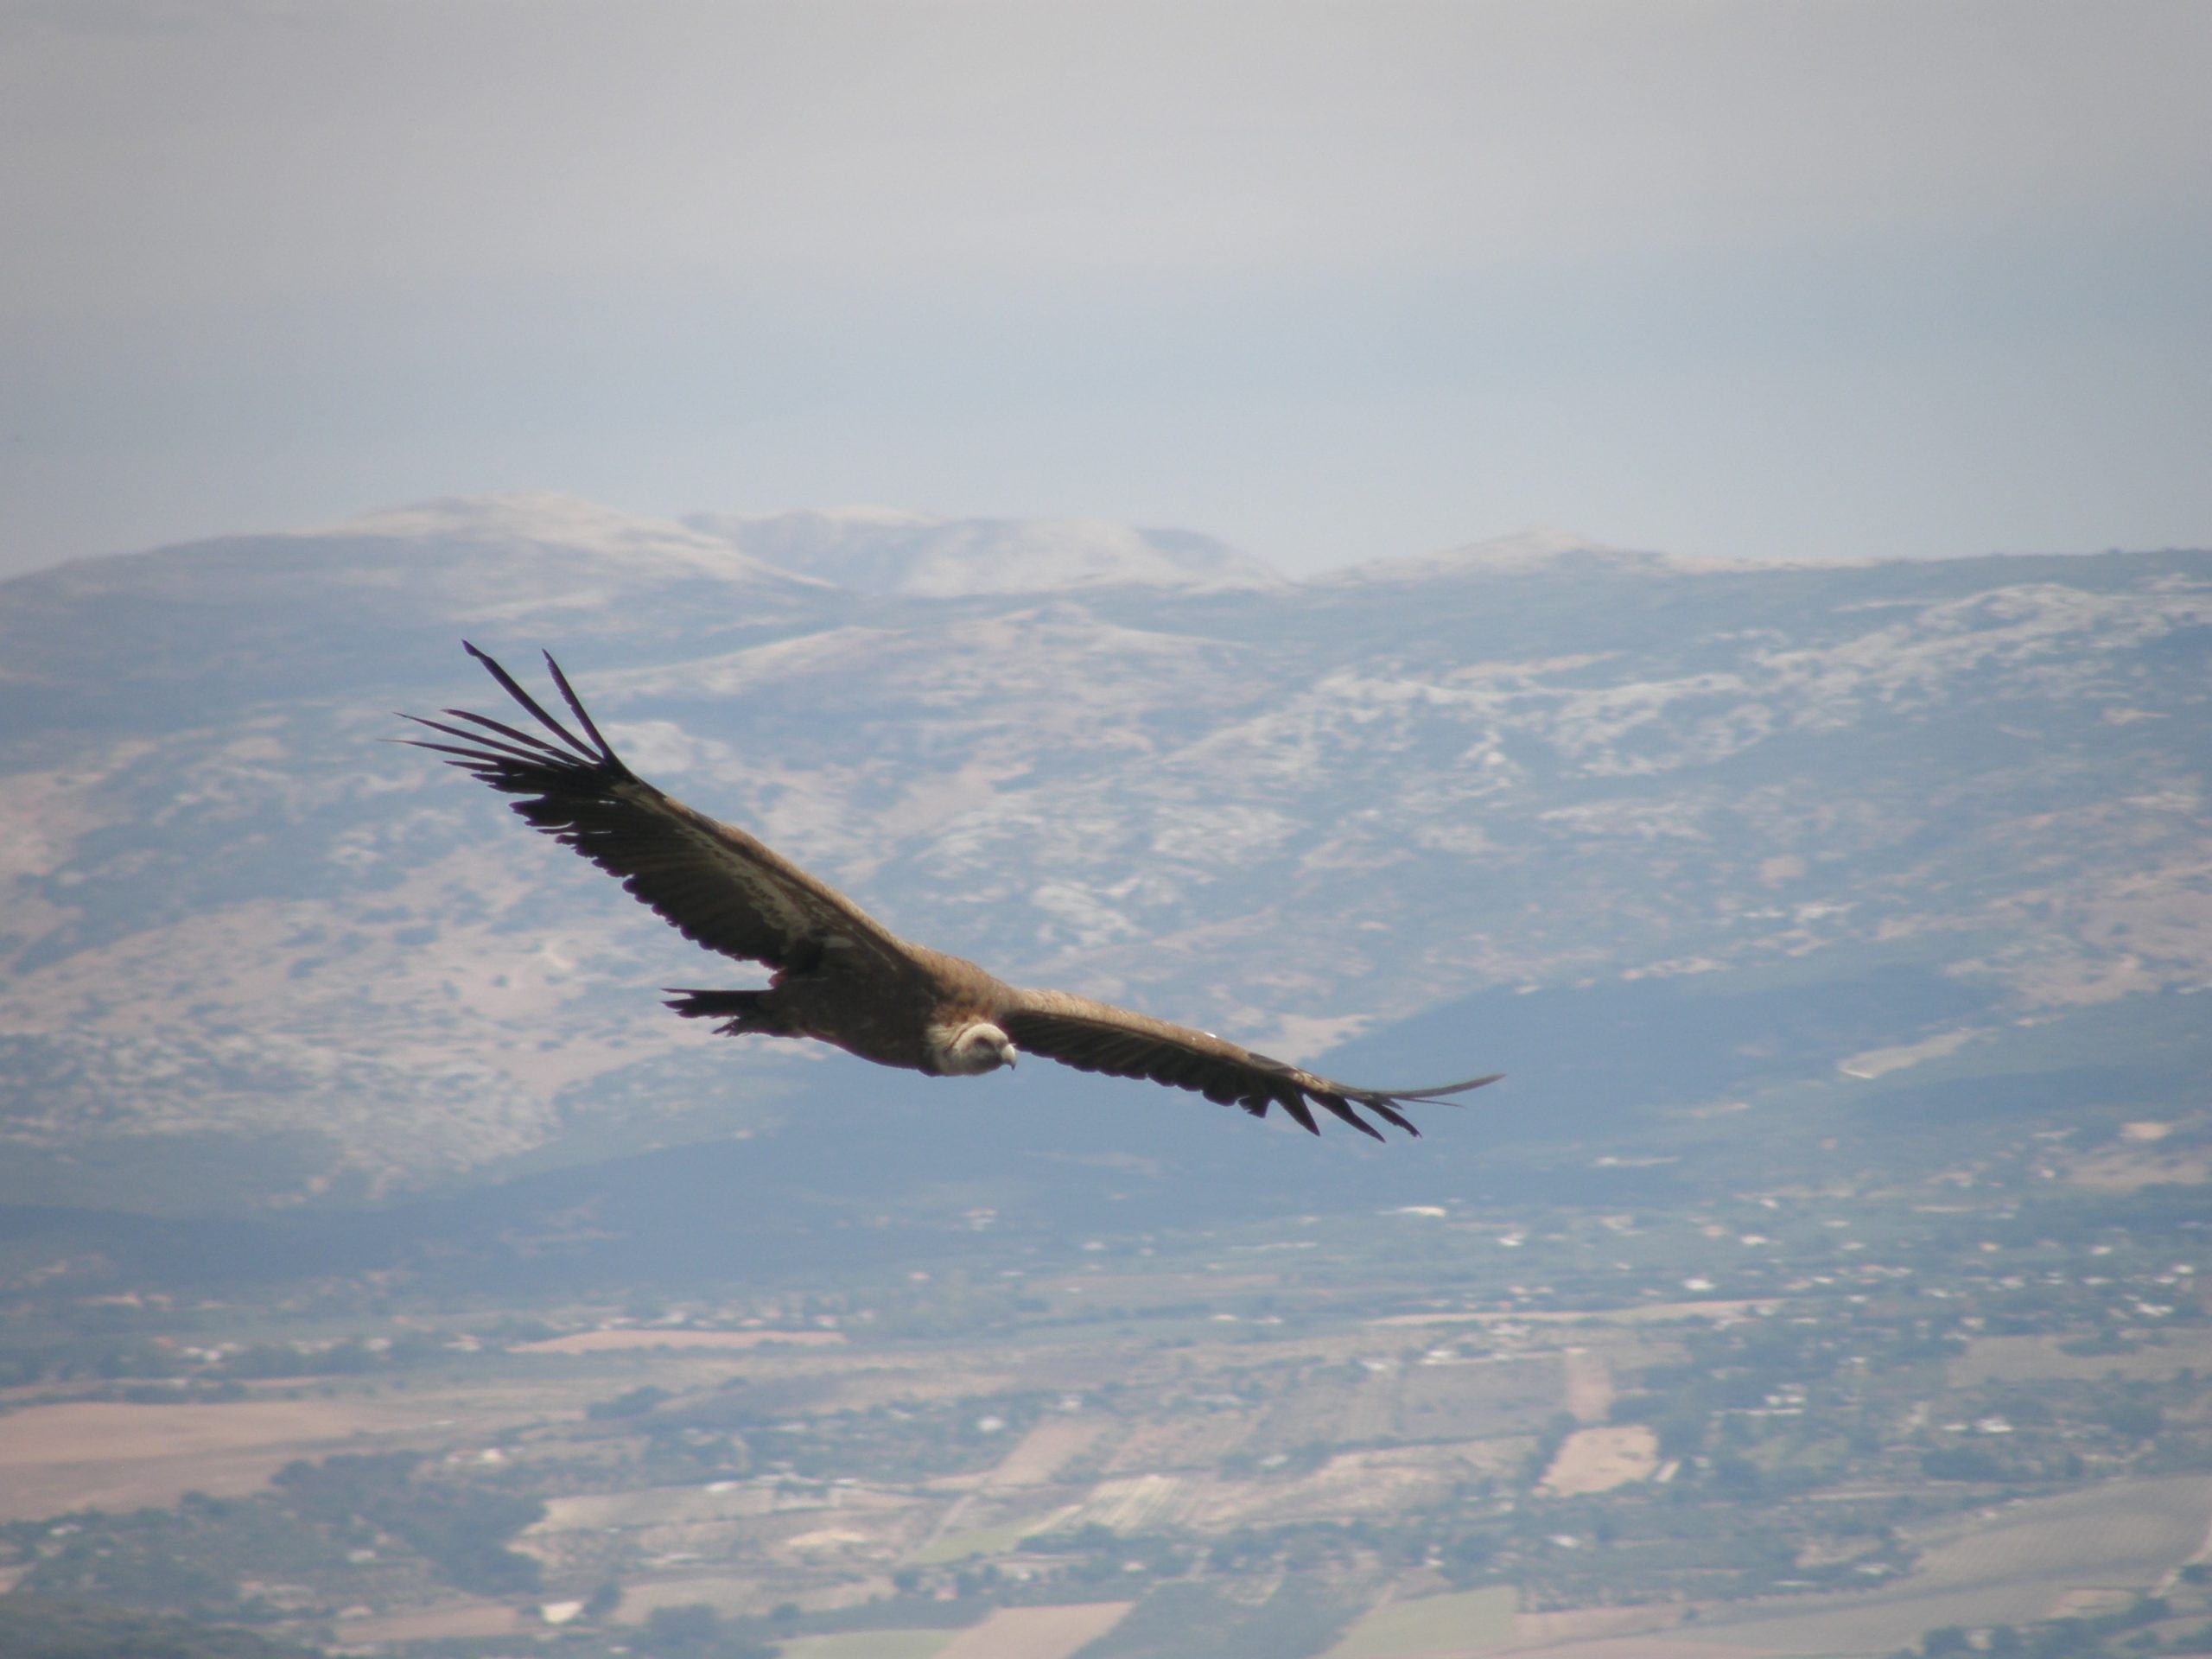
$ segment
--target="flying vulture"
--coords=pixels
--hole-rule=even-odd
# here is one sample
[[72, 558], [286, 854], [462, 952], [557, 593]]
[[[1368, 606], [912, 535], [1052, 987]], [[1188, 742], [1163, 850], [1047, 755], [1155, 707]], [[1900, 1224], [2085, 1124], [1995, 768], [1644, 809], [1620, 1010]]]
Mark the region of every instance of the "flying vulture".
[[697, 944], [774, 970], [765, 989], [671, 989], [669, 1006], [683, 1017], [720, 1020], [721, 1033], [817, 1039], [875, 1063], [935, 1076], [969, 1076], [1014, 1066], [1023, 1051], [1079, 1069], [1187, 1089], [1259, 1117], [1278, 1104], [1303, 1128], [1318, 1134], [1313, 1105], [1380, 1141], [1361, 1109], [1413, 1135], [1419, 1132], [1398, 1108], [1459, 1094], [1495, 1080], [1495, 1075], [1429, 1088], [1379, 1089], [1346, 1084], [1249, 1051], [1214, 1035], [1065, 992], [1013, 987], [968, 961], [899, 939], [848, 899], [743, 831], [695, 811], [633, 774], [602, 736], [550, 652], [546, 664], [583, 738], [556, 720], [490, 655], [464, 645], [548, 735], [463, 709], [443, 710], [453, 722], [404, 716], [455, 742], [410, 739], [517, 800], [512, 808], [530, 823], [583, 855]]

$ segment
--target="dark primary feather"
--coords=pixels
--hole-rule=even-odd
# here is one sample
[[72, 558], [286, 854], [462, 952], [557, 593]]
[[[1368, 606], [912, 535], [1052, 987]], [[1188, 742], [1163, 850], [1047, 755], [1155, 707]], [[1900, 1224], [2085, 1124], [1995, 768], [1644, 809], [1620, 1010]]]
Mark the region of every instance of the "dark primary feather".
[[881, 956], [901, 955], [893, 939], [855, 906], [741, 830], [706, 817], [638, 778], [617, 756], [549, 653], [546, 662], [561, 696], [589, 739], [580, 737], [545, 709], [498, 663], [472, 645], [466, 648], [555, 741], [504, 721], [461, 709], [445, 709], [448, 721], [405, 717], [456, 742], [404, 740], [449, 756], [449, 762], [516, 799], [513, 809], [528, 822], [621, 879], [627, 890], [698, 944], [734, 957], [780, 968], [838, 939]]

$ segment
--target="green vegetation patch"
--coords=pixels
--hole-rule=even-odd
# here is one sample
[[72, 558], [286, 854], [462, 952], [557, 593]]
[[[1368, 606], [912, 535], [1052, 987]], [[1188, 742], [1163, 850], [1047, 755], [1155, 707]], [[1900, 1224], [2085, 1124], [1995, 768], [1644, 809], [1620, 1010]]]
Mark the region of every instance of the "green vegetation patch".
[[945, 1534], [908, 1558], [906, 1566], [921, 1567], [941, 1565], [973, 1557], [1007, 1554], [1018, 1548], [1024, 1541], [1050, 1525], [1051, 1516], [1042, 1516], [991, 1527]]
[[1495, 1586], [1472, 1591], [1389, 1603], [1365, 1615], [1327, 1656], [1327, 1659], [1383, 1659], [1389, 1656], [1503, 1644], [1515, 1637], [1517, 1619], [1517, 1592], [1512, 1586]]

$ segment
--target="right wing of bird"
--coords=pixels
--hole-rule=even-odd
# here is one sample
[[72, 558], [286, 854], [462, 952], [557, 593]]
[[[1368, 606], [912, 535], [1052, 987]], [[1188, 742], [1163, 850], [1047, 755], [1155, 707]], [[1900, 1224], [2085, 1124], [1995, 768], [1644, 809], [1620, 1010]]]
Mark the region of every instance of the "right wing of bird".
[[1420, 1131], [1396, 1109], [1455, 1096], [1497, 1080], [1499, 1073], [1441, 1086], [1386, 1090], [1343, 1084], [1257, 1053], [1216, 1035], [1065, 992], [1021, 989], [997, 1020], [1019, 1048], [1079, 1069], [1191, 1090], [1217, 1103], [1238, 1105], [1256, 1117], [1275, 1104], [1308, 1132], [1319, 1132], [1311, 1108], [1316, 1105], [1376, 1140], [1383, 1138], [1359, 1113], [1363, 1109], [1413, 1135]]

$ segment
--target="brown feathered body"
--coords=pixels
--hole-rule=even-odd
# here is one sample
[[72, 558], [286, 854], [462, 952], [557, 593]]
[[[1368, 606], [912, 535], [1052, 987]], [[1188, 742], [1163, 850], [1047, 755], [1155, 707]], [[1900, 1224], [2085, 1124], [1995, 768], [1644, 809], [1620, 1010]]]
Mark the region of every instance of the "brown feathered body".
[[912, 970], [884, 971], [882, 964], [858, 953], [829, 950], [821, 958], [778, 969], [766, 988], [756, 991], [678, 990], [671, 1004], [687, 1017], [719, 1019], [728, 1035], [761, 1034], [823, 1040], [878, 1064], [942, 1077], [989, 1068], [960, 1065], [954, 1058], [960, 1033], [999, 1021], [1020, 994], [970, 961], [906, 944]]
[[414, 740], [512, 797], [516, 812], [620, 879], [626, 889], [700, 945], [773, 970], [761, 989], [677, 989], [669, 1004], [683, 1016], [716, 1020], [724, 1033], [820, 1039], [874, 1063], [937, 1076], [971, 1075], [1014, 1065], [1020, 1052], [1037, 1053], [1079, 1069], [1187, 1089], [1261, 1116], [1275, 1104], [1307, 1130], [1317, 1130], [1314, 1105], [1379, 1140], [1361, 1109], [1417, 1135], [1398, 1107], [1459, 1093], [1496, 1080], [1492, 1076], [1422, 1089], [1373, 1089], [1335, 1082], [1205, 1033], [1065, 992], [1014, 987], [967, 960], [899, 939], [850, 900], [741, 830], [696, 812], [635, 775], [615, 754], [550, 657], [545, 660], [582, 737], [553, 717], [497, 663], [471, 645], [467, 648], [552, 740], [481, 715], [448, 709], [452, 721], [416, 720], [455, 742]]

